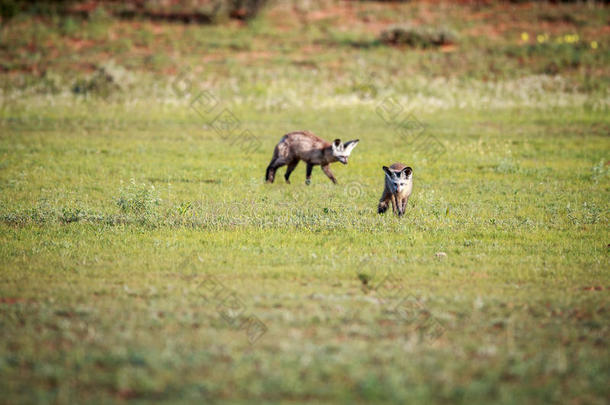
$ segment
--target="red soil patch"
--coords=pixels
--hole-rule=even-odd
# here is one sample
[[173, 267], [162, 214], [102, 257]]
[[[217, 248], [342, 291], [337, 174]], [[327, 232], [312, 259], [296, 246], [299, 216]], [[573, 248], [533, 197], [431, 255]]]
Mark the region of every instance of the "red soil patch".
[[0, 297], [0, 303], [9, 304], [14, 304], [22, 302], [27, 302], [25, 299], [16, 297]]
[[67, 38], [66, 41], [68, 46], [75, 51], [78, 51], [84, 48], [89, 48], [95, 45], [95, 41], [91, 40], [78, 39], [72, 38]]

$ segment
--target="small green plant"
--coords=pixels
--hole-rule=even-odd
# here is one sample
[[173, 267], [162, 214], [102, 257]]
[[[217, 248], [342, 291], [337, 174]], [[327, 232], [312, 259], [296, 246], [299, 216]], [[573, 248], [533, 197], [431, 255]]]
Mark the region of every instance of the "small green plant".
[[357, 275], [363, 286], [367, 286], [370, 280], [371, 280], [371, 276], [367, 274], [363, 273], [358, 273]]
[[144, 183], [139, 184], [132, 178], [127, 186], [121, 186], [118, 197], [116, 201], [117, 206], [125, 213], [129, 213], [137, 215], [142, 215], [154, 213], [156, 207], [160, 205], [161, 201], [159, 194], [153, 185], [148, 186]]
[[64, 207], [61, 211], [60, 216], [60, 220], [62, 223], [66, 223], [77, 222], [81, 219], [83, 218], [84, 214], [79, 208]]

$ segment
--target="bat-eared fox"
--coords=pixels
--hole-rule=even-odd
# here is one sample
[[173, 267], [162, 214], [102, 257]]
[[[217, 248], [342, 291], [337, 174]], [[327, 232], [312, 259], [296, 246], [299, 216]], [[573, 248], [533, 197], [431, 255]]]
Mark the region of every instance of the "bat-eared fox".
[[338, 183], [330, 169], [330, 163], [338, 161], [344, 164], [348, 164], [348, 158], [352, 150], [359, 143], [358, 139], [342, 143], [340, 139], [336, 139], [331, 143], [327, 142], [308, 131], [297, 131], [284, 135], [274, 149], [273, 156], [269, 165], [266, 170], [266, 182], [273, 183], [276, 170], [280, 167], [287, 165], [287, 169], [284, 177], [287, 183], [292, 172], [295, 168], [300, 160], [304, 160], [307, 164], [306, 173], [306, 184], [310, 184], [311, 174], [314, 166], [318, 164], [334, 184]]
[[393, 212], [399, 216], [403, 215], [410, 195], [411, 195], [413, 186], [412, 173], [412, 168], [400, 163], [394, 163], [389, 168], [385, 166], [382, 167], [385, 173], [385, 185], [383, 193], [378, 206], [378, 213], [384, 213], [388, 208], [389, 203], [391, 201]]

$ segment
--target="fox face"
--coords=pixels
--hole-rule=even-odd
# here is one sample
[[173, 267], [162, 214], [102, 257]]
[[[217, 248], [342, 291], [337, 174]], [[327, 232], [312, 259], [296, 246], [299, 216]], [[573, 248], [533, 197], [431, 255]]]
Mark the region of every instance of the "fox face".
[[394, 194], [399, 194], [403, 192], [408, 186], [412, 179], [412, 167], [405, 167], [399, 171], [393, 170], [386, 166], [382, 166], [386, 176], [386, 181], [391, 193]]
[[352, 151], [357, 145], [359, 141], [358, 139], [349, 141], [344, 143], [342, 143], [340, 139], [335, 139], [331, 145], [332, 151], [332, 156], [336, 159], [343, 164], [348, 164], [348, 158]]

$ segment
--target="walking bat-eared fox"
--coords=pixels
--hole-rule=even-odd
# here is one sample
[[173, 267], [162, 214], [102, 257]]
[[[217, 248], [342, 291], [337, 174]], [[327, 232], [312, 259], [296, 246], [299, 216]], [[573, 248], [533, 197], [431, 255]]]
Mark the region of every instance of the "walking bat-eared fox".
[[403, 215], [410, 195], [411, 195], [413, 186], [412, 173], [412, 168], [400, 163], [393, 163], [390, 167], [382, 166], [385, 173], [385, 187], [378, 206], [378, 213], [383, 213], [387, 210], [389, 201], [392, 205], [393, 212], [399, 216]]
[[276, 170], [280, 167], [287, 165], [287, 169], [284, 177], [287, 183], [290, 183], [289, 178], [292, 172], [295, 168], [300, 160], [304, 160], [307, 164], [306, 173], [306, 184], [310, 185], [311, 174], [314, 166], [318, 164], [334, 184], [338, 183], [330, 169], [330, 163], [338, 161], [344, 164], [348, 164], [348, 158], [352, 150], [359, 143], [358, 139], [342, 143], [340, 139], [336, 139], [331, 143], [325, 141], [308, 131], [298, 131], [285, 134], [274, 149], [273, 156], [269, 165], [266, 170], [266, 182], [273, 183]]

